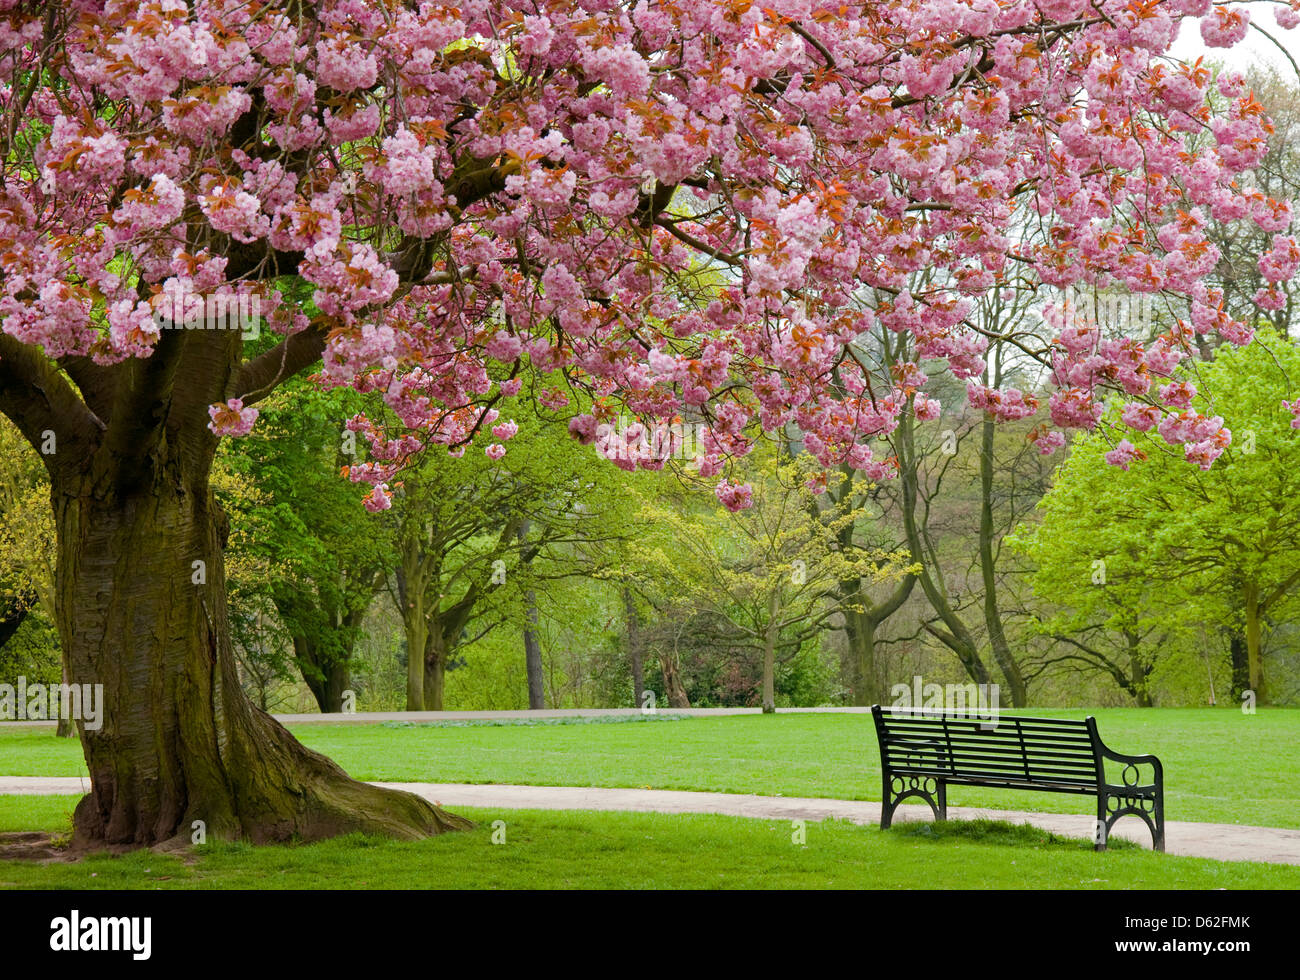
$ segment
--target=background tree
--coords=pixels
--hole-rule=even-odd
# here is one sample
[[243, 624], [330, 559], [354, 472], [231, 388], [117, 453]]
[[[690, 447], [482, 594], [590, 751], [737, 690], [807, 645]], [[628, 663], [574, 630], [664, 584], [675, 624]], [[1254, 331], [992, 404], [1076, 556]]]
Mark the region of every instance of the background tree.
[[[260, 505], [246, 509], [243, 536], [252, 557], [261, 560], [267, 572], [260, 584], [261, 598], [273, 607], [292, 649], [292, 659], [322, 712], [342, 712], [344, 692], [352, 687], [350, 668], [360, 626], [396, 561], [390, 530], [361, 507], [366, 493], [339, 477], [340, 469], [359, 460], [366, 443], [344, 425], [362, 406], [361, 396], [338, 391], [320, 392], [299, 381], [282, 388], [265, 401], [257, 437], [241, 440], [223, 454], [230, 466], [257, 484]], [[260, 649], [272, 638], [257, 630], [252, 642]], [[245, 588], [240, 600], [259, 608], [258, 598]], [[252, 625], [261, 623], [254, 611]]]
[[[1075, 441], [1071, 456], [1040, 506], [1042, 522], [1021, 532], [1020, 541], [1037, 567], [1034, 581], [1040, 596], [1064, 608], [1047, 620], [1055, 632], [1102, 627], [1121, 635], [1130, 661], [1131, 691], [1148, 704], [1141, 687], [1154, 655], [1149, 639], [1184, 634], [1192, 624], [1228, 623], [1239, 642], [1229, 648], [1239, 659], [1233, 666], [1234, 688], [1246, 681], [1260, 703], [1268, 702], [1263, 640], [1270, 619], [1294, 616], [1300, 575], [1300, 447], [1294, 436], [1293, 417], [1280, 403], [1295, 394], [1300, 371], [1300, 349], [1267, 331], [1247, 348], [1224, 347], [1195, 373], [1196, 382], [1215, 392], [1234, 440], [1220, 464], [1208, 470], [1188, 467], [1151, 438], [1129, 442], [1114, 411], [1096, 434]], [[1172, 409], [1159, 425], [1185, 424], [1183, 415]], [[1084, 651], [1105, 667], [1117, 666], [1094, 650]], [[1112, 461], [1123, 462], [1126, 471], [1117, 471]]]
[[[655, 530], [630, 545], [630, 559], [641, 592], [656, 606], [670, 606], [686, 600], [709, 614], [712, 630], [721, 642], [754, 649], [761, 660], [759, 702], [765, 712], [776, 711], [776, 666], [798, 652], [803, 643], [819, 636], [839, 608], [829, 601], [843, 580], [900, 578], [905, 567], [901, 556], [843, 547], [844, 530], [860, 519], [861, 511], [818, 509], [808, 480], [816, 465], [814, 461], [780, 463], [772, 447], [763, 447], [748, 461], [747, 506], [740, 512], [704, 514], [662, 497], [643, 506], [642, 521]], [[719, 499], [741, 490], [727, 487], [718, 491]], [[675, 685], [666, 676], [672, 705]]]

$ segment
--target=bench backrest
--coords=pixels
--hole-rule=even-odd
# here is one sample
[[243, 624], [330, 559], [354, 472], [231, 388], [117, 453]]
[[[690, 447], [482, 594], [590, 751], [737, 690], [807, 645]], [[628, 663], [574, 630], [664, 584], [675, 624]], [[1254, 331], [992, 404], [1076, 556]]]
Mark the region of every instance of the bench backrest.
[[1099, 743], [1093, 719], [1077, 720], [1001, 716], [995, 719], [964, 715], [873, 707], [883, 766], [895, 774], [943, 778], [1076, 786], [1082, 789], [1097, 786], [1100, 769]]

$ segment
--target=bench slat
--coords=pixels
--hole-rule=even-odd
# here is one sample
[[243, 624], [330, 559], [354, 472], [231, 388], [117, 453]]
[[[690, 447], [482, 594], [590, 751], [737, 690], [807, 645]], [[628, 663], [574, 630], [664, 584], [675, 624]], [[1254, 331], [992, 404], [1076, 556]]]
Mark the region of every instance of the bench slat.
[[1014, 777], [1029, 781], [1041, 778], [1045, 780], [1065, 779], [1089, 782], [1095, 786], [1098, 782], [1095, 773], [1077, 769], [1060, 769], [1049, 767], [1033, 767], [1027, 774], [1022, 766], [997, 766], [981, 763], [967, 763], [951, 767], [941, 760], [929, 759], [911, 762], [890, 760], [890, 771], [905, 774], [911, 774], [921, 770], [942, 772], [949, 775], [966, 774], [973, 776], [995, 776]]
[[980, 753], [949, 753], [942, 750], [900, 749], [889, 750], [888, 757], [891, 764], [907, 764], [907, 760], [923, 759], [955, 768], [978, 765], [984, 768], [998, 768], [1023, 769], [1027, 767], [1035, 771], [1064, 770], [1096, 773], [1094, 760], [1081, 760], [1035, 757], [1028, 757]]
[[[1094, 765], [1095, 757], [1091, 751], [1072, 751], [1066, 748], [1034, 748], [1030, 750], [1023, 749], [1018, 745], [985, 745], [966, 743], [960, 743], [955, 739], [950, 742], [942, 743], [954, 756], [975, 755], [1006, 756], [1019, 759], [1028, 755], [1030, 758], [1077, 762], [1081, 764]], [[924, 743], [893, 740], [889, 740], [886, 744], [887, 748], [909, 749], [913, 746], [920, 746]]]
[[1072, 740], [1089, 741], [1091, 737], [1086, 730], [1072, 729], [1051, 729], [1026, 726], [1016, 726], [1004, 719], [996, 724], [989, 722], [974, 722], [951, 723], [945, 728], [943, 724], [914, 721], [903, 721], [891, 720], [884, 727], [887, 732], [938, 732], [947, 731], [984, 737], [997, 737], [1009, 733], [1022, 732], [1027, 736]]

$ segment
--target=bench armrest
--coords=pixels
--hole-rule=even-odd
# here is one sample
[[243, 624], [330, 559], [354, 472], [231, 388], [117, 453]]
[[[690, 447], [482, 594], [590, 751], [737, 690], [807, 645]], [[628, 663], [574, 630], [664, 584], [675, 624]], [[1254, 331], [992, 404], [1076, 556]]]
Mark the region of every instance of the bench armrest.
[[1162, 764], [1156, 756], [1151, 754], [1139, 755], [1130, 755], [1116, 752], [1108, 747], [1104, 743], [1099, 742], [1100, 753], [1104, 759], [1128, 765], [1152, 765], [1154, 776], [1152, 786], [1161, 787], [1163, 780]]

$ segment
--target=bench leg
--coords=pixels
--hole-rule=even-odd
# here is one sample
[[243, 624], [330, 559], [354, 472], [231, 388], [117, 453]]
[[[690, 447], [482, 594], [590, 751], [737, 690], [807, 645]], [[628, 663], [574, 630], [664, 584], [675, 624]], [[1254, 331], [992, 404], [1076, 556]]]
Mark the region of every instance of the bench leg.
[[1097, 818], [1094, 833], [1094, 850], [1099, 852], [1107, 850], [1108, 826], [1107, 819], [1106, 794], [1102, 791], [1097, 798]]
[[946, 783], [940, 779], [937, 784], [937, 789], [936, 794], [938, 815], [937, 819], [943, 821], [947, 821]]
[[892, 798], [892, 779], [888, 770], [882, 768], [882, 807], [880, 829], [885, 830], [890, 828], [894, 811], [897, 804]]

